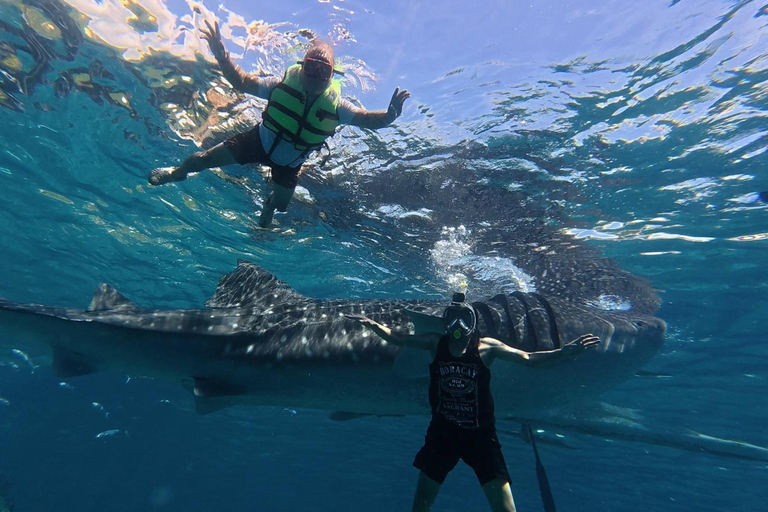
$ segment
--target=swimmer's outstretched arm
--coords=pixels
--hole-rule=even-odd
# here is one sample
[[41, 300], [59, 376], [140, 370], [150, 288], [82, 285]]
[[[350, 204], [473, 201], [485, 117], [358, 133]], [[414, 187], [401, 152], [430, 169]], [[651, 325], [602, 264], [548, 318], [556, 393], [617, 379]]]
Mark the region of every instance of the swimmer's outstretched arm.
[[358, 315], [345, 315], [350, 319], [359, 321], [363, 325], [373, 330], [376, 334], [389, 343], [400, 346], [434, 351], [441, 336], [439, 333], [427, 333], [419, 335], [413, 335], [394, 332], [393, 330], [386, 326], [364, 316]]
[[387, 110], [370, 111], [354, 107], [350, 102], [349, 107], [355, 114], [349, 124], [363, 128], [375, 129], [382, 128], [392, 123], [398, 117], [402, 114], [403, 107], [405, 100], [411, 96], [408, 90], [397, 87], [394, 92]]
[[514, 348], [494, 338], [487, 337], [481, 338], [480, 342], [484, 349], [489, 351], [493, 358], [524, 364], [530, 366], [536, 366], [544, 364], [551, 364], [569, 358], [575, 357], [590, 349], [597, 347], [600, 342], [600, 338], [592, 334], [586, 334], [568, 343], [561, 348], [553, 350], [530, 352]]
[[270, 93], [275, 84], [280, 80], [274, 77], [265, 79], [246, 72], [232, 61], [221, 39], [221, 35], [218, 22], [215, 22], [213, 26], [206, 20], [205, 22], [207, 29], [201, 29], [204, 38], [208, 43], [210, 49], [217, 61], [224, 77], [236, 90], [263, 98], [268, 99]]

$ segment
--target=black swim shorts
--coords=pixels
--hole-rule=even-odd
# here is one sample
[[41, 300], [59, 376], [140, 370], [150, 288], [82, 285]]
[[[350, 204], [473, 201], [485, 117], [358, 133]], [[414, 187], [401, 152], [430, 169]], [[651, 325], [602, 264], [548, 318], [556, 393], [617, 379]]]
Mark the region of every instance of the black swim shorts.
[[238, 164], [258, 163], [270, 167], [272, 180], [277, 184], [287, 188], [295, 188], [297, 184], [301, 168], [293, 168], [286, 166], [280, 166], [275, 164], [268, 158], [267, 154], [262, 145], [259, 134], [259, 125], [256, 125], [252, 130], [238, 134], [225, 141], [225, 144], [231, 152]]
[[425, 438], [425, 444], [417, 454], [413, 463], [414, 467], [421, 470], [431, 479], [442, 484], [450, 471], [454, 468], [460, 459], [473, 469], [479, 481], [481, 486], [496, 479], [506, 482], [510, 482], [508, 471], [497, 436], [495, 431], [482, 430], [478, 431], [462, 430], [457, 429], [450, 431], [430, 427]]

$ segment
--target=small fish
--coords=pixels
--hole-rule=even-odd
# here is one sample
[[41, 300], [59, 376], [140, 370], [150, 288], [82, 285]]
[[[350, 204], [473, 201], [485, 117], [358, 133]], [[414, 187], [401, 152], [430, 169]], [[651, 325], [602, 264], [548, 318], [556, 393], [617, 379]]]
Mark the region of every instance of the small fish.
[[639, 370], [634, 374], [638, 377], [659, 378], [672, 378], [672, 375], [668, 374], [648, 371], [643, 370]]
[[99, 438], [110, 437], [120, 433], [120, 430], [114, 429], [110, 430], [109, 430], [101, 432], [95, 436], [95, 438]]
[[37, 367], [37, 366], [33, 364], [30, 357], [24, 352], [22, 350], [16, 349], [12, 349], [12, 353], [13, 353], [19, 357], [26, 363], [28, 364], [31, 369], [31, 373], [35, 373], [34, 372]]

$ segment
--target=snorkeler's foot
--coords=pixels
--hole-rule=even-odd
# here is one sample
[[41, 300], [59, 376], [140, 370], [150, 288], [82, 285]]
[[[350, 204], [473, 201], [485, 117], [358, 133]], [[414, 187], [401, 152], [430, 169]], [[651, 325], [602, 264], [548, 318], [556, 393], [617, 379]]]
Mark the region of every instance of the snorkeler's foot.
[[153, 170], [148, 177], [148, 181], [150, 185], [156, 186], [172, 182], [181, 181], [187, 178], [187, 173], [180, 172], [174, 167], [161, 167]]
[[274, 216], [275, 208], [271, 204], [271, 196], [265, 203], [261, 214], [259, 220], [259, 228], [269, 229], [271, 225]]
[[265, 208], [262, 212], [259, 219], [259, 227], [265, 229], [271, 229], [274, 214], [274, 210], [266, 210]]

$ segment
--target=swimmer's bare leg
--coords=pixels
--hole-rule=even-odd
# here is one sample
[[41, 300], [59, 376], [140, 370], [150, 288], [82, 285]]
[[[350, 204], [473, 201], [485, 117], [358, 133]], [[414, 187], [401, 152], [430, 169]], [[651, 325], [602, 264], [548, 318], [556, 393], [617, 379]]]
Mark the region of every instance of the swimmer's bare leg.
[[234, 156], [230, 150], [226, 143], [221, 143], [211, 148], [204, 151], [194, 153], [185, 160], [177, 167], [166, 167], [155, 169], [151, 172], [148, 178], [149, 184], [157, 186], [162, 184], [184, 180], [189, 173], [199, 172], [208, 168], [228, 165], [237, 163]]
[[481, 486], [487, 498], [493, 512], [516, 512], [516, 509], [509, 482], [503, 480], [495, 479]]
[[285, 212], [294, 194], [295, 188], [288, 188], [274, 183], [274, 188], [268, 199], [265, 202], [259, 220], [259, 226], [262, 228], [266, 228], [270, 226], [272, 222], [275, 210]]
[[427, 476], [422, 470], [420, 472], [412, 507], [412, 512], [429, 512], [436, 498], [441, 487], [441, 484]]

